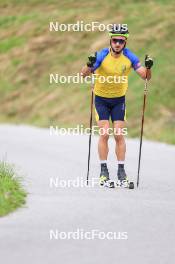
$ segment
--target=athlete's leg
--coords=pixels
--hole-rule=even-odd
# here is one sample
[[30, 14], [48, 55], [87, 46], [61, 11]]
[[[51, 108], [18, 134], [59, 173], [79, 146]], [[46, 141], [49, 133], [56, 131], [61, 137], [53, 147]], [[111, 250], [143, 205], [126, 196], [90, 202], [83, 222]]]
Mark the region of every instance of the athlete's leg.
[[120, 162], [125, 161], [126, 145], [124, 135], [122, 134], [122, 130], [125, 126], [125, 121], [114, 121], [113, 124], [114, 132], [114, 136], [116, 143], [115, 151], [117, 159]]
[[[101, 162], [102, 163], [106, 163], [107, 158], [109, 149], [108, 148], [108, 143], [109, 135], [108, 130], [110, 125], [109, 124], [110, 110], [107, 104], [105, 99], [101, 97], [97, 96], [95, 96], [95, 115], [100, 134], [99, 137], [98, 148], [99, 158]], [[106, 162], [103, 162], [104, 161]]]
[[111, 119], [112, 117], [114, 132], [114, 137], [116, 142], [116, 146], [115, 150], [117, 159], [118, 161], [118, 172], [117, 170], [118, 181], [119, 185], [124, 187], [128, 187], [128, 183], [126, 173], [124, 167], [125, 157], [126, 149], [126, 145], [124, 136], [123, 131], [124, 133], [125, 123], [126, 114], [125, 105], [125, 98], [122, 98], [118, 100], [122, 101], [112, 109]]
[[116, 142], [116, 146], [115, 150], [118, 161], [124, 162], [125, 158], [126, 149], [126, 145], [124, 136], [122, 132], [123, 132], [123, 128], [125, 127], [126, 114], [125, 103], [125, 97], [121, 97], [117, 99], [116, 98], [116, 102], [111, 112], [111, 116], [113, 123], [114, 133], [114, 137]]
[[101, 120], [97, 122], [97, 123], [99, 127], [99, 133], [100, 131], [98, 146], [99, 159], [102, 161], [107, 160], [108, 152], [109, 152], [108, 143], [109, 135], [108, 131], [110, 124], [109, 126], [109, 121], [107, 120]]
[[105, 186], [110, 188], [114, 188], [115, 186], [114, 182], [112, 182], [110, 181], [109, 172], [107, 166], [107, 158], [109, 149], [108, 148], [108, 144], [109, 134], [108, 130], [109, 126], [109, 121], [107, 120], [100, 120], [102, 121], [98, 121], [99, 131], [103, 132], [101, 133], [100, 133], [98, 145], [98, 151], [101, 165], [100, 180], [100, 184], [101, 186]]
[[105, 186], [109, 186], [107, 187], [113, 188], [115, 187], [114, 182], [110, 182], [109, 174], [107, 166], [107, 159], [109, 150], [108, 146], [109, 132], [109, 126], [110, 128], [109, 120], [111, 112], [111, 108], [108, 104], [108, 100], [105, 98], [97, 96], [95, 96], [95, 113], [96, 119], [99, 129], [99, 136], [98, 149], [99, 157], [101, 165], [100, 180], [100, 185]]

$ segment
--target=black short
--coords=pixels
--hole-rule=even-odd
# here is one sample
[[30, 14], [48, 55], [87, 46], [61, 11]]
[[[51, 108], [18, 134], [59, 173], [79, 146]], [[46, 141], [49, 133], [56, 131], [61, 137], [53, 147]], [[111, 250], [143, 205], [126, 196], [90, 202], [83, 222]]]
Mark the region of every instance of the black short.
[[111, 118], [112, 122], [117, 121], [125, 121], [126, 119], [126, 111], [125, 100], [125, 96], [112, 98], [108, 98], [102, 97], [95, 95], [95, 111], [96, 121], [103, 120], [109, 120], [111, 116]]

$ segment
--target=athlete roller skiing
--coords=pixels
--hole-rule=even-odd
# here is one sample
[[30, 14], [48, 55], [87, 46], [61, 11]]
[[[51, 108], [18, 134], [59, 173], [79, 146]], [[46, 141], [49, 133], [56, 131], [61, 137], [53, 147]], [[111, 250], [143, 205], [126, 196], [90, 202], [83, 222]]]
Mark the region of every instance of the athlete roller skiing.
[[[115, 185], [110, 179], [107, 163], [108, 152], [109, 150], [108, 145], [109, 133], [107, 133], [110, 126], [110, 117], [112, 121], [114, 131], [121, 131], [125, 128], [126, 114], [126, 100], [125, 96], [128, 88], [128, 82], [101, 82], [96, 78], [94, 86], [94, 91], [95, 115], [98, 127], [103, 129], [103, 131], [107, 131], [99, 136], [98, 151], [101, 169], [100, 176], [100, 185], [105, 186], [113, 189], [115, 186], [127, 188], [129, 187], [129, 181], [125, 169], [125, 164], [126, 144], [124, 135], [121, 133], [114, 133], [115, 142], [116, 144], [115, 151], [118, 165], [118, 169], [116, 172], [117, 179]], [[130, 49], [126, 48], [129, 32], [127, 27], [120, 24], [114, 24], [109, 32], [110, 40], [110, 48], [105, 48], [88, 57], [87, 65], [82, 68], [81, 73], [84, 78], [94, 73], [100, 76], [112, 76], [118, 78], [124, 76], [128, 77], [129, 74], [132, 68], [143, 80], [147, 79], [149, 81], [151, 78], [151, 68], [153, 65], [153, 59], [148, 55], [145, 56], [145, 67], [142, 66], [139, 59]]]

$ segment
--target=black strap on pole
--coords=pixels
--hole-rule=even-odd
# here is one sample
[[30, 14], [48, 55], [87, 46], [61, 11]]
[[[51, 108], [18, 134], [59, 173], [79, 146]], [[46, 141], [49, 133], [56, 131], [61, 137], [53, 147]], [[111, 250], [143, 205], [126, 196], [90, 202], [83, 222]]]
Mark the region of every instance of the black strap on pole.
[[89, 143], [88, 158], [88, 162], [87, 177], [87, 186], [89, 181], [89, 176], [90, 162], [91, 146], [92, 130], [92, 125], [93, 109], [93, 103], [94, 99], [93, 86], [92, 87], [91, 95], [91, 99], [90, 114], [90, 125], [89, 123], [90, 130], [89, 139]]
[[141, 158], [142, 146], [143, 132], [144, 122], [144, 118], [146, 103], [147, 92], [148, 90], [147, 86], [148, 82], [147, 77], [147, 69], [146, 71], [146, 77], [145, 81], [144, 94], [143, 106], [142, 115], [141, 130], [140, 135], [140, 140], [139, 155], [138, 167], [137, 180], [137, 187], [139, 186], [140, 174], [140, 168]]

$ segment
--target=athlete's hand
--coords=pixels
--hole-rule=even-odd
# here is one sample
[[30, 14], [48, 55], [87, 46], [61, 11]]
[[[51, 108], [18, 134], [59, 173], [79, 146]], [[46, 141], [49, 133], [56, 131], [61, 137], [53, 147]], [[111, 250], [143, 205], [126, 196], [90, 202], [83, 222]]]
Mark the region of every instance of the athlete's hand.
[[151, 69], [151, 68], [153, 65], [153, 59], [148, 55], [146, 55], [145, 58], [145, 66], [147, 69]]
[[95, 62], [96, 62], [97, 56], [97, 52], [93, 53], [95, 54], [92, 54], [88, 57], [89, 61], [87, 62], [87, 66], [91, 68], [92, 68]]

